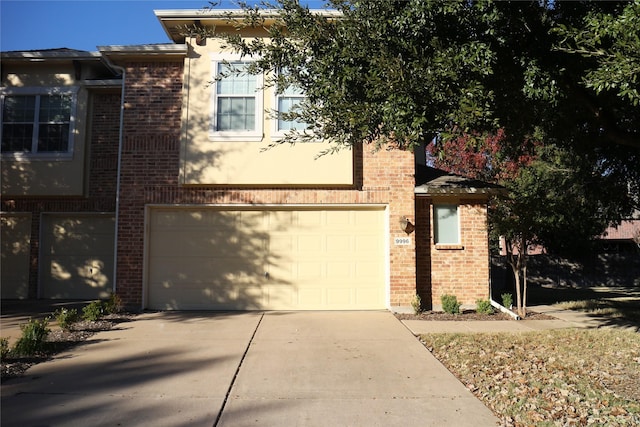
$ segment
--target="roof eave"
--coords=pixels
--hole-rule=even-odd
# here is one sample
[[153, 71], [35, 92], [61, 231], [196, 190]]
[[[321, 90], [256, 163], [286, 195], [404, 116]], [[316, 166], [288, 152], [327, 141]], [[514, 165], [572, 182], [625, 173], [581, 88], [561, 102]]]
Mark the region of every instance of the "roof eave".
[[450, 188], [434, 187], [426, 185], [415, 187], [414, 194], [418, 196], [441, 196], [445, 195], [466, 196], [495, 196], [505, 194], [505, 190], [500, 188], [476, 188], [472, 187], [464, 188]]
[[[180, 43], [184, 41], [184, 35], [178, 33], [175, 28], [184, 25], [223, 26], [228, 25], [234, 21], [239, 22], [243, 19], [248, 16], [247, 11], [240, 9], [204, 9], [180, 9], [154, 10], [154, 13], [159, 21], [166, 35], [176, 43]], [[280, 10], [276, 9], [262, 9], [259, 13], [265, 20], [264, 24], [268, 26], [276, 22], [280, 14]], [[330, 18], [337, 18], [343, 15], [338, 10], [315, 9], [309, 10], [314, 14]]]
[[188, 46], [185, 44], [160, 44], [156, 45], [121, 45], [99, 46], [98, 47], [100, 54], [110, 57], [146, 56], [179, 57], [185, 57], [188, 52]]
[[33, 62], [54, 61], [68, 61], [72, 60], [76, 61], [80, 60], [91, 61], [99, 61], [101, 57], [100, 52], [78, 51], [11, 51], [7, 52], [1, 52], [0, 57], [4, 60], [24, 60]]

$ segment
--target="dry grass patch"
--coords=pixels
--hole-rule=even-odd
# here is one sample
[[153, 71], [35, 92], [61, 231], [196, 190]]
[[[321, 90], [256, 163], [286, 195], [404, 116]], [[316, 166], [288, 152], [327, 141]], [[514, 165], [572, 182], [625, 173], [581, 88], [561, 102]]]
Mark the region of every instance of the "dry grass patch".
[[429, 350], [475, 394], [502, 419], [503, 425], [524, 426], [571, 426], [594, 425], [621, 426], [640, 425], [640, 333], [609, 329], [587, 330], [567, 329], [516, 334], [427, 334], [420, 337]]

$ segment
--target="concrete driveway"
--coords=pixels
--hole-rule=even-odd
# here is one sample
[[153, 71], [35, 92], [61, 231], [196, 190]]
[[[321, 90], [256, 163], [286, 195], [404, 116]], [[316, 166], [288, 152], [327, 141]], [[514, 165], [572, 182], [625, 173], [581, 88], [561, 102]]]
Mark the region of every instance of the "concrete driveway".
[[96, 334], [84, 344], [30, 369], [24, 378], [13, 379], [2, 385], [2, 426], [227, 426], [495, 426], [499, 420], [441, 365], [391, 313], [383, 311], [359, 312], [176, 313], [172, 312], [145, 314], [112, 330]]

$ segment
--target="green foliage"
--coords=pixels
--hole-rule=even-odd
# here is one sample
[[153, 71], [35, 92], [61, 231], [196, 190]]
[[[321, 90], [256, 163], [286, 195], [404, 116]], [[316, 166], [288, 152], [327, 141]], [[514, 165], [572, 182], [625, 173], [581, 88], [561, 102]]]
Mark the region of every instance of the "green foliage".
[[8, 357], [10, 350], [8, 338], [0, 338], [0, 361], [3, 361]]
[[638, 30], [640, 26], [640, 2], [636, 0], [619, 4], [613, 13], [596, 9], [591, 11], [576, 25], [561, 25], [555, 30], [563, 38], [558, 47], [562, 51], [586, 58], [591, 59], [594, 64], [583, 77], [582, 81], [585, 86], [599, 94], [606, 92], [616, 93], [620, 98], [628, 100], [633, 106], [638, 106], [640, 102], [640, 41]]
[[412, 300], [411, 303], [411, 305], [413, 309], [415, 314], [419, 314], [422, 311], [421, 298], [417, 293]]
[[476, 312], [482, 314], [493, 314], [494, 310], [489, 300], [484, 300], [480, 299], [476, 301], [477, 306], [476, 308]]
[[454, 314], [460, 314], [460, 304], [457, 299], [456, 295], [443, 294], [441, 298], [442, 309], [447, 313]]
[[105, 313], [104, 302], [96, 300], [91, 302], [82, 309], [83, 313], [83, 318], [88, 321], [96, 321], [102, 318]]
[[122, 300], [116, 293], [112, 293], [106, 301], [97, 300], [92, 302], [83, 308], [83, 319], [90, 321], [96, 321], [108, 314], [113, 314], [120, 313], [123, 309]]
[[512, 307], [513, 303], [513, 298], [511, 293], [503, 293], [501, 296], [502, 301], [502, 305], [506, 308], [509, 309]]
[[64, 330], [68, 330], [73, 323], [79, 320], [79, 315], [77, 310], [75, 309], [60, 308], [54, 312], [54, 316], [59, 326]]
[[[573, 144], [582, 144], [583, 138], [564, 139], [571, 133], [616, 143], [622, 140], [637, 147], [640, 143], [633, 135], [639, 119], [627, 107], [629, 98], [637, 99], [638, 45], [638, 1], [625, 6], [595, 2], [441, 2], [380, 0], [373, 2], [334, 0], [329, 3], [341, 15], [314, 13], [294, 0], [278, 0], [267, 6], [245, 5], [246, 18], [235, 25], [232, 33], [215, 35], [224, 38], [232, 50], [260, 58], [250, 70], [256, 73], [267, 72], [266, 86], [278, 85], [278, 90], [284, 90], [288, 84], [294, 84], [305, 91], [308, 98], [299, 114], [301, 122], [314, 124], [303, 132], [285, 140], [291, 142], [307, 137], [314, 140], [332, 140], [339, 146], [349, 146], [365, 141], [378, 143], [392, 136], [400, 148], [409, 148], [432, 139], [437, 134], [445, 136], [472, 130], [481, 134], [503, 127], [516, 145], [535, 134], [561, 138]], [[267, 28], [268, 38], [242, 38], [237, 28]], [[620, 97], [612, 99], [605, 97], [606, 84], [620, 88]], [[265, 8], [279, 11], [274, 25], [266, 25]], [[283, 79], [273, 72], [285, 66], [291, 75]], [[594, 114], [598, 107], [604, 107], [610, 115]], [[614, 80], [608, 79], [607, 70], [613, 70]], [[585, 87], [599, 89], [592, 93], [585, 93]]]
[[[295, 133], [284, 142], [298, 141], [307, 137], [311, 140], [332, 140], [339, 148], [364, 142], [380, 143], [393, 134], [398, 145], [403, 148], [410, 148], [429, 138], [451, 121], [470, 125], [470, 119], [479, 122], [492, 122], [487, 106], [493, 103], [493, 94], [485, 88], [482, 82], [491, 72], [495, 56], [489, 41], [473, 38], [476, 23], [485, 30], [494, 17], [484, 2], [465, 3], [439, 2], [400, 2], [385, 0], [373, 2], [333, 1], [332, 5], [342, 14], [340, 19], [313, 13], [293, 0], [281, 0], [274, 6], [279, 9], [280, 17], [274, 25], [268, 27], [269, 39], [242, 39], [237, 32], [221, 35], [234, 50], [261, 57], [252, 72], [267, 72], [266, 86], [278, 85], [278, 90], [284, 89], [287, 84], [294, 84], [305, 91], [307, 99], [298, 115], [301, 122], [314, 124], [301, 133]], [[263, 26], [265, 18], [259, 8], [247, 7], [244, 25], [248, 27]], [[285, 82], [273, 72], [284, 67], [289, 70], [290, 76]]]
[[18, 354], [26, 356], [34, 355], [45, 350], [46, 339], [51, 330], [48, 327], [49, 320], [46, 317], [45, 319], [39, 320], [31, 319], [27, 324], [21, 325], [22, 335], [15, 344], [14, 351]]
[[112, 293], [107, 301], [104, 302], [104, 311], [108, 314], [115, 314], [119, 313], [123, 310], [123, 306], [121, 298], [116, 294]]

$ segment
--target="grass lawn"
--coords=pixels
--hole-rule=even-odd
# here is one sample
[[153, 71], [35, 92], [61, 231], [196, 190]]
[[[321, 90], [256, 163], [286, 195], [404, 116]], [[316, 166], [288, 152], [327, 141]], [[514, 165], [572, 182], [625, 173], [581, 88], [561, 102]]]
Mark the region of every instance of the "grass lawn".
[[429, 334], [419, 336], [426, 347], [477, 396], [502, 419], [504, 426], [573, 426], [592, 425], [623, 426], [640, 425], [640, 333], [606, 328], [608, 329], [570, 329], [514, 334]]

